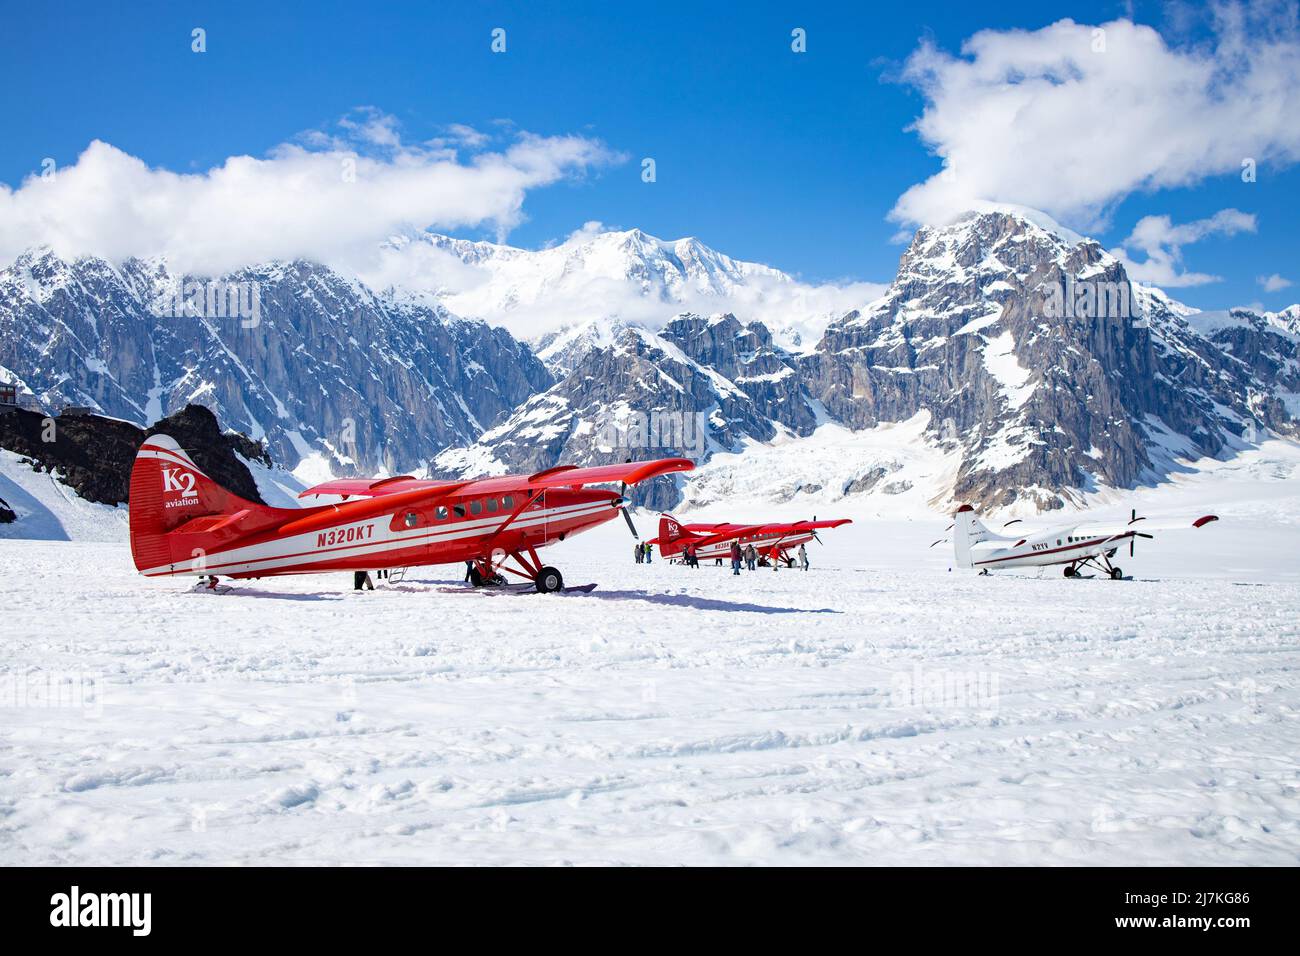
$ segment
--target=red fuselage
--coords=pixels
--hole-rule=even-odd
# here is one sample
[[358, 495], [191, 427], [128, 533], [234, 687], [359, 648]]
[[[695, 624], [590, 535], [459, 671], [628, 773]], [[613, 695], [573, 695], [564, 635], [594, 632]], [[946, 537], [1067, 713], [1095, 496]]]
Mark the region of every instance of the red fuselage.
[[[291, 527], [224, 541], [220, 531], [184, 535], [182, 553], [173, 553], [167, 563], [141, 569], [146, 576], [207, 575], [249, 578], [283, 574], [394, 568], [466, 562], [545, 547], [615, 518], [622, 498], [615, 492], [591, 489], [547, 489], [532, 504], [524, 505], [533, 495], [525, 489], [489, 493], [477, 487], [471, 496], [446, 498], [435, 504], [413, 505], [365, 518], [326, 523], [300, 532]], [[332, 505], [305, 511], [305, 518], [328, 517]], [[523, 505], [523, 510], [507, 525], [508, 518]]]

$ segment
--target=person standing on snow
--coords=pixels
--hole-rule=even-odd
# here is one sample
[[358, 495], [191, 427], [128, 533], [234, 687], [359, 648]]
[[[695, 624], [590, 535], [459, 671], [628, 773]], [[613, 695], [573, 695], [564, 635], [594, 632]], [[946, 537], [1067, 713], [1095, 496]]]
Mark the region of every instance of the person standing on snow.
[[733, 569], [733, 574], [739, 576], [742, 562], [742, 552], [738, 541], [733, 541], [730, 548], [730, 556]]
[[748, 570], [752, 571], [756, 570], [757, 554], [754, 544], [750, 543], [747, 547], [744, 554], [746, 565]]
[[650, 542], [645, 543], [645, 563], [649, 564], [652, 562], [653, 546]]
[[802, 568], [806, 572], [809, 568], [809, 561], [806, 549], [805, 544], [801, 543], [799, 547], [798, 554], [799, 561]]

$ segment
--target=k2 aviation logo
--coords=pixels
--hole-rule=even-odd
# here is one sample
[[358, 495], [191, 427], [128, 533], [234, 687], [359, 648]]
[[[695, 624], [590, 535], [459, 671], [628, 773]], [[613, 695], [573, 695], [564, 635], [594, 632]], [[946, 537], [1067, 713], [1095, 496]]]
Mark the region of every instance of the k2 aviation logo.
[[151, 893], [81, 893], [78, 886], [73, 885], [69, 893], [57, 893], [51, 897], [50, 924], [55, 927], [130, 927], [134, 936], [148, 936], [151, 931]]
[[197, 499], [196, 478], [194, 473], [177, 468], [163, 468], [161, 472], [163, 480], [163, 490], [165, 495], [179, 495], [179, 500], [169, 501], [166, 507], [192, 503]]

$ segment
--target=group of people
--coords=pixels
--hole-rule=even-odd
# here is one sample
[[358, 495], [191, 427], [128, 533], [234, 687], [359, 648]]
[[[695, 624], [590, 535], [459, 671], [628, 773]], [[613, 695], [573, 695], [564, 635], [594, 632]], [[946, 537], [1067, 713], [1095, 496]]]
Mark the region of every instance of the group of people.
[[[751, 571], [756, 570], [759, 555], [752, 543], [742, 548], [738, 541], [733, 541], [729, 549], [729, 553], [734, 575], [739, 575], [743, 566]], [[810, 566], [805, 545], [800, 543], [797, 553], [797, 563], [806, 572]], [[774, 556], [771, 558], [774, 569], [779, 568], [779, 559]]]
[[634, 555], [636, 564], [651, 563], [653, 554], [653, 544], [648, 542], [638, 542], [634, 548]]

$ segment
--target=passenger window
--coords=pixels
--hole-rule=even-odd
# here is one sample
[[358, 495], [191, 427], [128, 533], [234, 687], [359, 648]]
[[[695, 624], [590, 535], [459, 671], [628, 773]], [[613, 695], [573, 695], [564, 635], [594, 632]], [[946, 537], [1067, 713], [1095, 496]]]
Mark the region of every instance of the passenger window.
[[406, 527], [411, 528], [415, 527], [418, 522], [418, 516], [416, 512], [408, 512], [404, 519]]
[[466, 513], [465, 506], [464, 504], [457, 504], [453, 506], [453, 511], [456, 517], [461, 518], [465, 517]]
[[472, 514], [477, 515], [481, 513], [482, 509], [482, 502], [478, 500], [473, 500], [470, 504], [470, 510]]
[[495, 498], [491, 498], [486, 501], [487, 512], [494, 513], [498, 510], [498, 503]]
[[445, 520], [448, 515], [448, 510], [446, 506], [441, 505], [436, 508], [435, 516], [437, 520]]
[[513, 510], [514, 504], [512, 496], [505, 496], [502, 500], [503, 507], [507, 510]]

